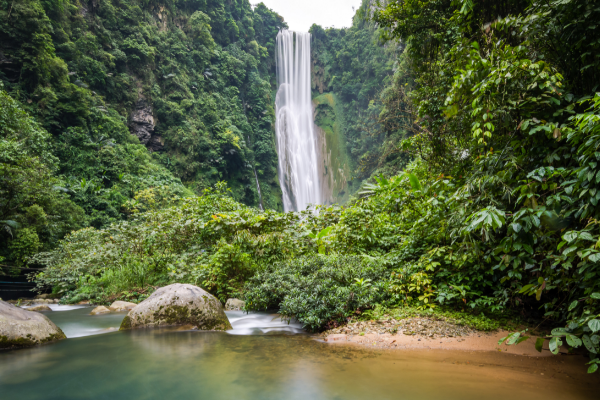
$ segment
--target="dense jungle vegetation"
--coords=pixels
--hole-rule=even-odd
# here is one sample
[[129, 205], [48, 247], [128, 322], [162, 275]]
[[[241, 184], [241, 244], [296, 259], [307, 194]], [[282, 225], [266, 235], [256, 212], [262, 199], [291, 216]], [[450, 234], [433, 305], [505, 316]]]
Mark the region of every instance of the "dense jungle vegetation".
[[257, 207], [260, 201], [256, 181], [260, 182], [263, 207], [281, 209], [281, 198], [277, 175], [277, 162], [272, 125], [274, 120], [273, 99], [275, 38], [278, 31], [286, 26], [281, 17], [260, 4], [253, 9], [247, 0], [189, 0], [181, 1], [111, 0], [8, 0], [0, 2], [0, 66], [1, 114], [0, 137], [2, 141], [0, 191], [1, 255], [13, 268], [22, 268], [25, 258], [41, 250], [49, 250], [68, 232], [86, 227], [103, 228], [126, 218], [134, 212], [163, 207], [226, 179], [236, 200]]
[[[68, 112], [67, 96], [44, 97], [48, 86], [41, 84], [38, 92], [10, 87], [2, 96], [3, 144], [8, 149], [1, 183], [25, 199], [39, 196], [40, 200], [14, 200], [25, 228], [14, 229], [10, 257], [47, 267], [35, 277], [40, 289], [62, 294], [66, 303], [87, 299], [104, 303], [117, 298], [141, 300], [156, 287], [173, 282], [190, 282], [204, 287], [222, 300], [235, 296], [245, 299], [247, 310], [278, 308], [283, 316], [295, 317], [314, 332], [344, 323], [351, 317], [377, 307], [414, 307], [422, 310], [449, 309], [492, 317], [517, 316], [557, 326], [546, 339], [555, 354], [563, 344], [587, 349], [591, 356], [589, 372], [598, 370], [600, 343], [600, 231], [598, 202], [600, 198], [600, 45], [600, 5], [582, 0], [484, 2], [476, 0], [403, 0], [376, 7], [366, 0], [353, 27], [342, 31], [311, 29], [323, 53], [315, 62], [321, 84], [340, 99], [346, 122], [345, 134], [358, 171], [378, 171], [346, 206], [321, 206], [316, 212], [284, 213], [243, 203], [236, 179], [205, 187], [200, 197], [192, 194], [174, 178], [168, 183], [182, 192], [162, 195], [151, 184], [128, 209], [128, 218], [73, 231], [53, 249], [27, 258], [46, 226], [55, 229], [42, 234], [59, 236], [84, 223], [91, 214], [73, 193], [83, 192], [84, 183], [54, 189], [50, 178], [65, 181], [63, 164], [74, 160], [61, 154], [64, 133], [55, 133], [62, 121], [50, 116]], [[135, 168], [148, 168], [156, 176], [187, 178], [166, 152], [140, 155]], [[99, 103], [107, 112], [90, 113], [81, 123], [93, 129], [114, 113], [114, 125], [126, 129], [118, 110]], [[166, 105], [165, 86], [184, 73], [163, 69], [156, 85]], [[94, 148], [135, 153], [142, 145], [111, 137], [116, 145]], [[75, 93], [88, 93], [91, 100], [101, 96], [71, 82], [67, 72], [62, 82]], [[241, 44], [221, 42], [219, 54], [242, 51]], [[117, 188], [130, 184], [124, 177], [105, 179]], [[200, 81], [206, 89], [215, 80], [213, 70]], [[42, 109], [33, 108], [34, 93], [46, 100]], [[22, 184], [24, 176], [31, 175], [40, 189]], [[517, 344], [526, 332], [515, 332], [506, 341]], [[245, 92], [232, 90], [230, 99], [241, 102]], [[173, 130], [163, 129], [166, 149]], [[268, 42], [258, 37], [256, 43], [271, 52]], [[384, 55], [392, 53], [395, 61], [390, 65]], [[271, 115], [271, 105], [265, 99], [266, 115]], [[54, 62], [45, 67], [51, 79]], [[126, 172], [130, 178], [151, 175]], [[14, 224], [3, 215], [6, 228]], [[37, 68], [24, 54], [22, 60]], [[218, 179], [231, 179], [225, 172]]]
[[362, 181], [370, 177], [373, 172], [384, 163], [389, 166], [392, 160], [381, 156], [382, 144], [386, 136], [379, 120], [379, 115], [382, 110], [382, 101], [383, 89], [391, 85], [394, 66], [397, 62], [397, 55], [402, 47], [393, 43], [387, 46], [383, 46], [380, 39], [380, 31], [373, 22], [363, 18], [364, 11], [370, 2], [365, 2], [361, 10], [354, 19], [352, 27], [344, 29], [324, 29], [316, 24], [311, 27], [312, 40], [313, 80], [313, 98], [325, 93], [334, 95], [332, 104], [322, 103], [316, 106], [316, 123], [323, 128], [332, 127], [337, 122], [339, 134], [343, 136], [351, 165], [352, 177], [349, 190], [354, 192], [359, 188]]

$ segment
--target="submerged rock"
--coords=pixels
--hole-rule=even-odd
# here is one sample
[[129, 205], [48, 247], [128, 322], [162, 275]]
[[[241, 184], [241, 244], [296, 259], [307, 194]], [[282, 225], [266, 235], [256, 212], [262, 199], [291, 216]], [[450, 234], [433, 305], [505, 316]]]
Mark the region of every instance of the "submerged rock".
[[123, 311], [127, 311], [131, 310], [137, 306], [137, 304], [129, 302], [121, 301], [115, 301], [109, 306], [109, 310], [112, 311], [118, 311], [116, 312]]
[[196, 327], [200, 330], [222, 330], [233, 329], [219, 300], [199, 287], [187, 284], [173, 284], [157, 290], [148, 298], [131, 310], [122, 322], [120, 330], [140, 328], [182, 325], [190, 325]]
[[231, 299], [228, 299], [225, 306], [225, 310], [230, 311], [238, 311], [242, 310], [245, 306], [245, 301], [233, 298], [229, 298]]
[[97, 315], [101, 314], [110, 313], [111, 310], [104, 306], [99, 306], [95, 308], [89, 313], [92, 315]]
[[2, 301], [0, 301], [0, 349], [19, 347], [26, 347], [49, 342], [66, 338], [65, 333], [52, 322], [44, 315], [40, 313], [29, 311]]
[[41, 312], [42, 311], [52, 311], [52, 310], [49, 306], [45, 305], [37, 305], [39, 306], [34, 306], [27, 309], [29, 311]]

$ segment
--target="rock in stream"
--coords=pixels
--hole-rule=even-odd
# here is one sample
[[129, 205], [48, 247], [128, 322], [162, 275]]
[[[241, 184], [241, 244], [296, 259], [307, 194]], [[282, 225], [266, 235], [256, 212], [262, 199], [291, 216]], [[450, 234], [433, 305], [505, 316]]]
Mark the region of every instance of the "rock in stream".
[[200, 330], [227, 330], [232, 328], [219, 300], [199, 287], [187, 284], [174, 284], [157, 289], [153, 294], [130, 311], [124, 319], [119, 330], [182, 325], [190, 325]]
[[65, 333], [52, 322], [44, 315], [38, 312], [32, 312], [2, 301], [0, 301], [0, 349], [32, 346], [66, 338]]

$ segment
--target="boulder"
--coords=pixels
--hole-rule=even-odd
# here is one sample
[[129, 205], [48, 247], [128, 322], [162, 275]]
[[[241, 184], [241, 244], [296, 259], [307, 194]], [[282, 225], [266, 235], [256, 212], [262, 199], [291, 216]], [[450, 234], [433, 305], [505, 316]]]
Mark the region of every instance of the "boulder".
[[98, 315], [108, 313], [110, 313], [111, 310], [104, 306], [99, 306], [95, 308], [89, 313], [92, 315]]
[[49, 306], [45, 305], [39, 305], [31, 307], [30, 307], [26, 310], [31, 311], [39, 312], [46, 311], [52, 311], [52, 310]]
[[0, 349], [19, 347], [26, 347], [49, 342], [66, 338], [65, 334], [51, 321], [43, 314], [26, 310], [8, 303], [0, 301]]
[[134, 303], [122, 301], [114, 301], [109, 307], [110, 311], [114, 311], [118, 312], [123, 311], [129, 311], [135, 307], [136, 307], [136, 304]]
[[245, 306], [245, 301], [233, 298], [229, 298], [231, 299], [228, 299], [225, 306], [225, 310], [230, 311], [242, 311]]
[[184, 325], [190, 325], [200, 330], [227, 330], [232, 328], [219, 300], [199, 287], [187, 284], [174, 284], [157, 289], [153, 294], [130, 311], [124, 319], [119, 330], [153, 327]]

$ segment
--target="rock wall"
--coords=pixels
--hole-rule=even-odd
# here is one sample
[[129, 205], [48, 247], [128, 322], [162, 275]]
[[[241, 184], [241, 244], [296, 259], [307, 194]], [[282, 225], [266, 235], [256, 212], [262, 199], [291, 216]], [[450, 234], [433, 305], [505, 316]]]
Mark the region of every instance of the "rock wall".
[[131, 133], [137, 137], [141, 143], [147, 146], [150, 151], [157, 151], [162, 149], [164, 145], [162, 137], [154, 134], [155, 125], [156, 125], [152, 107], [149, 101], [142, 97], [140, 97], [136, 103], [135, 107], [130, 116], [130, 127]]
[[322, 199], [323, 204], [342, 204], [349, 199], [348, 183], [351, 178], [351, 170], [342, 129], [343, 117], [337, 107], [335, 95], [331, 93], [325, 93], [313, 99], [313, 112], [318, 143], [317, 144], [318, 157], [320, 161], [319, 169]]

